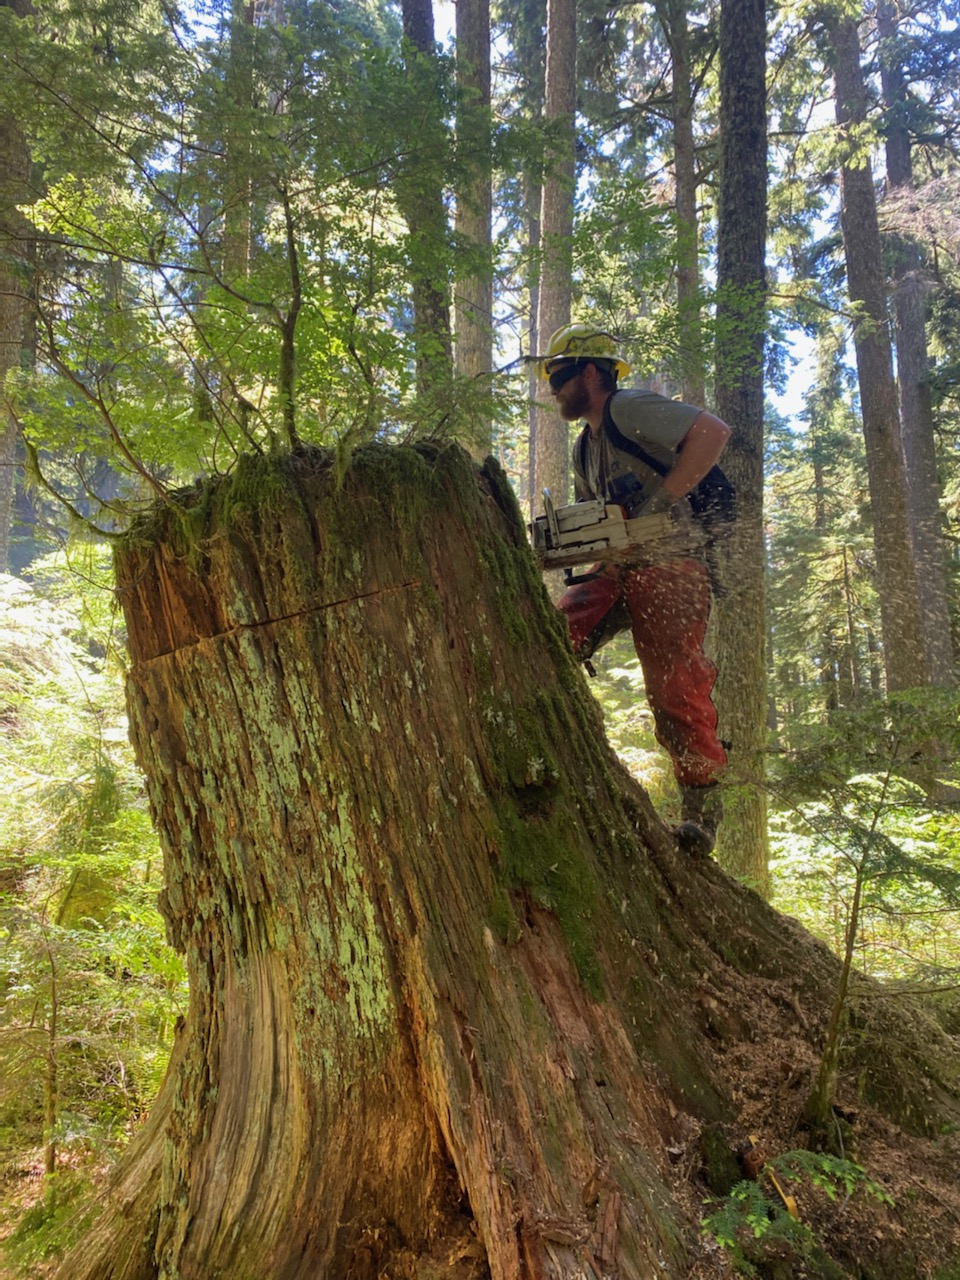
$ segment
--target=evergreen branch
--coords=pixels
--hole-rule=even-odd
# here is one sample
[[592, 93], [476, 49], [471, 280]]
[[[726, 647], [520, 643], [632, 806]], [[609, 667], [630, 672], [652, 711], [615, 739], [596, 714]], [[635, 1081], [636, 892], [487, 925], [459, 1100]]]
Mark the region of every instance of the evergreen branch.
[[822, 311], [832, 317], [837, 317], [852, 324], [856, 322], [857, 317], [853, 310], [826, 302], [811, 293], [801, 292], [792, 293], [775, 291], [767, 291], [768, 300], [779, 300], [792, 306], [800, 302]]

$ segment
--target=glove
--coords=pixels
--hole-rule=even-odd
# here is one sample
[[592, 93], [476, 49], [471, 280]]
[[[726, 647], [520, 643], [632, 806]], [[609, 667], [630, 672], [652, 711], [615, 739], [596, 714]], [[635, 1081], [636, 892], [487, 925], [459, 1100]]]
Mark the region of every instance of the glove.
[[649, 499], [648, 498], [634, 514], [638, 517], [653, 515], [670, 512], [675, 509], [678, 499], [673, 495], [660, 486]]
[[670, 517], [670, 532], [667, 538], [676, 542], [678, 548], [682, 546], [688, 550], [694, 549], [702, 545], [704, 541], [702, 531], [691, 514], [688, 502], [675, 496], [661, 486], [651, 496], [636, 512], [637, 517], [666, 514]]

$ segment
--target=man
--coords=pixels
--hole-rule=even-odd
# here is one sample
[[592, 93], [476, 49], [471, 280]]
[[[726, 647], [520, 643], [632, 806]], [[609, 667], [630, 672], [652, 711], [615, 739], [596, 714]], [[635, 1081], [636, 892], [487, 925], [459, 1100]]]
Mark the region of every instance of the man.
[[[680, 847], [702, 857], [712, 852], [722, 811], [718, 779], [727, 759], [717, 733], [717, 716], [711, 697], [717, 670], [702, 650], [710, 608], [710, 580], [705, 559], [694, 553], [647, 567], [605, 566], [565, 592], [558, 606], [567, 618], [574, 650], [587, 657], [612, 610], [626, 607], [659, 741], [670, 754], [681, 798], [681, 824], [674, 830]], [[610, 335], [583, 324], [564, 326], [554, 334], [540, 366], [563, 420], [586, 420], [574, 450], [575, 493], [577, 501], [599, 498], [624, 505], [630, 517], [670, 511], [680, 523], [692, 520], [686, 496], [714, 466], [730, 434], [729, 426], [707, 411], [642, 390], [617, 390], [617, 379], [631, 372]]]

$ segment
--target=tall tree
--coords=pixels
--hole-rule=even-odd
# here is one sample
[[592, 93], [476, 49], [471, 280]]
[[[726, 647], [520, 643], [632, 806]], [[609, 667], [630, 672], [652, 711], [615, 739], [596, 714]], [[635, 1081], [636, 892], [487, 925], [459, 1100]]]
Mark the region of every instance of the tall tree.
[[[543, 120], [547, 138], [541, 194], [540, 233], [540, 273], [536, 330], [540, 350], [545, 350], [551, 334], [570, 320], [572, 283], [571, 241], [573, 226], [575, 183], [575, 118], [577, 71], [577, 0], [548, 0], [547, 9], [545, 103]], [[570, 471], [570, 434], [567, 424], [560, 419], [541, 384], [535, 437], [531, 444], [534, 480], [532, 499], [537, 506], [542, 489], [549, 488], [557, 504], [567, 502]]]
[[[489, 0], [459, 0], [456, 9], [456, 42], [458, 97], [457, 127], [462, 176], [457, 198], [456, 228], [462, 244], [474, 265], [474, 270], [458, 279], [455, 288], [455, 349], [457, 373], [475, 379], [491, 371], [493, 362], [492, 168], [490, 115], [491, 91], [490, 18]], [[481, 456], [489, 451], [493, 440], [489, 419], [470, 447]]]
[[[940, 687], [954, 683], [954, 665], [940, 508], [941, 487], [939, 483], [926, 332], [927, 288], [923, 259], [918, 246], [904, 235], [895, 235], [888, 244], [892, 254], [894, 335], [900, 415], [907, 471], [909, 507], [930, 681]], [[894, 198], [908, 196], [914, 185], [908, 97], [899, 30], [900, 13], [891, 0], [879, 0], [877, 10], [881, 79], [885, 109], [885, 152], [888, 189]]]
[[722, 735], [730, 741], [730, 786], [725, 788], [726, 818], [720, 829], [719, 857], [726, 868], [766, 890], [768, 856], [764, 757], [767, 729], [765, 579], [766, 559], [763, 516], [764, 410], [763, 388], [766, 321], [766, 196], [767, 190], [766, 29], [764, 0], [722, 0], [720, 18], [720, 168], [718, 201], [716, 393], [717, 414], [734, 428], [722, 460], [739, 493], [739, 516], [724, 558], [726, 594], [717, 603], [718, 669], [717, 701]]
[[[407, 245], [413, 300], [417, 388], [420, 393], [427, 393], [449, 378], [454, 366], [450, 308], [450, 291], [447, 244], [449, 231], [440, 174], [440, 156], [416, 152], [409, 163], [401, 167], [395, 186], [398, 203], [408, 228]], [[437, 142], [442, 125], [432, 0], [402, 0], [403, 32], [407, 47], [407, 60], [422, 96], [421, 117], [425, 139]]]
[[906, 473], [893, 364], [881, 244], [872, 169], [863, 134], [867, 126], [867, 102], [857, 21], [850, 17], [832, 16], [826, 24], [825, 54], [835, 79], [835, 112], [841, 150], [841, 222], [849, 297], [854, 311], [854, 337], [869, 480], [883, 632], [884, 658], [888, 690], [895, 691], [930, 683], [910, 526]]
[[[4, 384], [8, 374], [19, 367], [28, 349], [28, 312], [30, 245], [28, 222], [18, 207], [28, 203], [30, 158], [28, 146], [18, 121], [13, 115], [4, 113], [0, 118], [0, 401], [2, 434], [0, 438], [0, 573], [8, 570], [20, 433], [16, 416], [4, 392]], [[28, 0], [4, 0], [4, 5], [22, 19], [29, 10]]]
[[694, 131], [695, 105], [695, 73], [686, 0], [658, 0], [656, 11], [670, 51], [672, 136], [675, 188], [678, 333], [679, 341], [678, 370], [683, 400], [696, 405], [705, 404], [705, 358], [701, 327], [700, 244], [697, 192], [699, 180]]
[[[497, 59], [502, 78], [499, 109], [505, 116], [516, 110], [522, 119], [531, 123], [535, 138], [541, 139], [545, 92], [545, 49], [543, 35], [546, 24], [546, 0], [518, 0], [513, 4], [500, 3], [498, 26], [507, 39], [507, 58]], [[522, 164], [518, 182], [505, 173], [497, 211], [502, 215], [512, 203], [517, 209], [516, 236], [526, 250], [518, 291], [522, 300], [519, 305], [525, 320], [525, 341], [528, 354], [540, 351], [540, 336], [537, 328], [540, 279], [539, 257], [541, 246], [540, 223], [542, 196], [542, 143], [537, 160]], [[539, 514], [535, 467], [538, 412], [538, 396], [542, 390], [536, 365], [531, 363], [527, 369], [526, 466], [520, 480], [521, 499], [532, 508], [532, 514]]]
[[878, 623], [863, 440], [859, 415], [854, 408], [855, 374], [843, 361], [847, 335], [842, 324], [821, 323], [817, 337], [816, 372], [799, 417], [807, 429], [799, 433], [781, 425], [769, 444], [767, 468], [768, 610], [776, 648], [772, 654], [777, 702], [787, 710], [779, 727], [779, 745], [789, 750], [801, 744], [805, 723], [828, 724], [837, 710], [849, 711], [870, 700], [871, 655], [868, 637]]
[[225, 135], [223, 140], [224, 174], [222, 193], [224, 212], [222, 266], [223, 279], [229, 284], [242, 287], [248, 276], [251, 249], [253, 184], [252, 123], [255, 90], [254, 75], [255, 7], [253, 0], [231, 0], [227, 30], [228, 47], [225, 86], [229, 109], [224, 113]]

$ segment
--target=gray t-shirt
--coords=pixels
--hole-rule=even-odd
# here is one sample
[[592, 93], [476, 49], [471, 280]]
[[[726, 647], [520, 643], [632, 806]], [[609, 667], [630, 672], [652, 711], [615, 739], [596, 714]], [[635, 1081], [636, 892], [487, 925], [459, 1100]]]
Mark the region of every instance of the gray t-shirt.
[[[609, 403], [611, 417], [621, 433], [638, 444], [668, 470], [674, 465], [677, 447], [701, 412], [700, 408], [641, 389], [624, 389], [613, 394]], [[596, 498], [616, 498], [609, 488], [626, 474], [635, 477], [642, 487], [641, 502], [650, 497], [660, 485], [663, 476], [640, 460], [623, 454], [614, 448], [604, 430], [594, 435], [588, 428], [585, 438], [586, 446], [581, 453], [579, 448], [574, 450], [575, 494], [577, 500]], [[584, 464], [582, 474], [578, 463], [581, 456]]]

